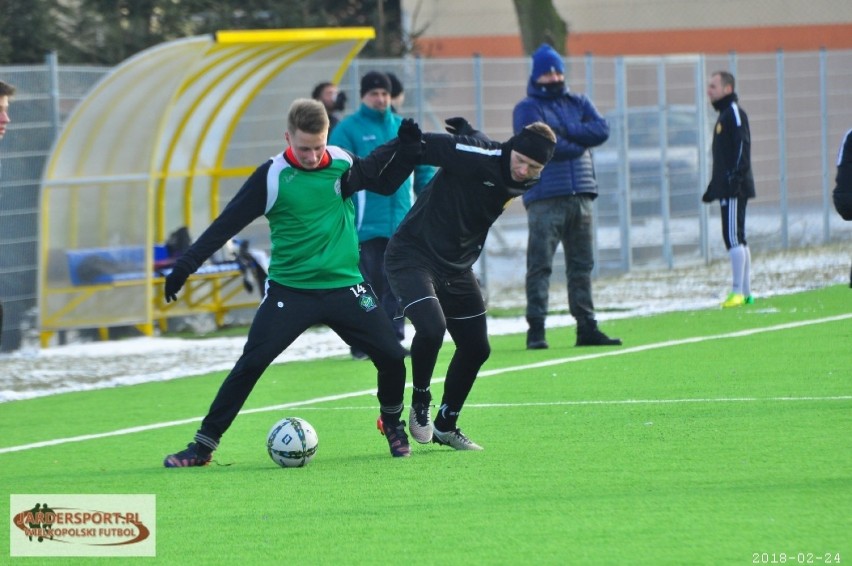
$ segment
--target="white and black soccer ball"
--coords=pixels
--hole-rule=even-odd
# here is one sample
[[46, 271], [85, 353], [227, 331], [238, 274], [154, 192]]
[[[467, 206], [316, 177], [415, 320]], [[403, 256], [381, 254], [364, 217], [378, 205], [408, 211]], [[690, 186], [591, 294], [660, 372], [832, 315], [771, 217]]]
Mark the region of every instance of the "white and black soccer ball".
[[277, 421], [270, 430], [267, 439], [267, 450], [272, 460], [282, 467], [301, 467], [307, 464], [315, 455], [318, 447], [318, 437], [312, 425], [303, 419], [295, 417], [287, 417]]

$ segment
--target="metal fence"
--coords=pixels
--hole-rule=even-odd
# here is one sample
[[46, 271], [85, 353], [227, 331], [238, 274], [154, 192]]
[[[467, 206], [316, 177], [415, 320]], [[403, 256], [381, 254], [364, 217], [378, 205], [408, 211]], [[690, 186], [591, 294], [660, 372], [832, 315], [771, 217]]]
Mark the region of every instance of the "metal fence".
[[[852, 240], [852, 223], [845, 223], [834, 213], [830, 198], [839, 139], [852, 125], [852, 51], [747, 55], [598, 58], [588, 56], [566, 60], [566, 80], [574, 91], [585, 92], [612, 124], [610, 141], [594, 151], [601, 196], [596, 202], [597, 275], [624, 272], [638, 267], [663, 269], [721, 258], [725, 252], [717, 226], [718, 207], [699, 204], [710, 171], [709, 140], [715, 113], [706, 100], [705, 83], [712, 70], [726, 69], [735, 73], [741, 105], [749, 115], [752, 131], [752, 157], [758, 196], [749, 206], [748, 240], [754, 252]], [[12, 122], [0, 146], [0, 296], [5, 312], [0, 349], [15, 350], [35, 322], [40, 175], [54, 139], [75, 106], [110, 68], [62, 66], [49, 57], [45, 65], [0, 67], [0, 78], [18, 87], [10, 111]], [[371, 69], [394, 71], [406, 86], [406, 101], [400, 113], [414, 117], [427, 130], [443, 130], [443, 119], [461, 114], [497, 141], [512, 136], [511, 109], [525, 95], [530, 66], [529, 59], [473, 59], [355, 60], [340, 85], [349, 96], [348, 112], [358, 107], [359, 76]], [[494, 226], [478, 268], [481, 277], [491, 289], [522, 287], [527, 220], [521, 204], [516, 200]], [[257, 140], [258, 163], [279, 149], [284, 140]], [[268, 119], [283, 126], [287, 101], [283, 100], [281, 113]], [[297, 96], [307, 96], [314, 85], [304, 84]], [[553, 266], [556, 280], [560, 275], [559, 266]]]

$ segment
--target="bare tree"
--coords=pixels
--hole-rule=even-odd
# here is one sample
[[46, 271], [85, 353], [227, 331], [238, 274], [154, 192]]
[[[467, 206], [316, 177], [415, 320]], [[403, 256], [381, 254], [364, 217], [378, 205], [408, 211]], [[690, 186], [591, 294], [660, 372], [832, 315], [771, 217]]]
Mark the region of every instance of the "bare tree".
[[520, 30], [525, 53], [530, 54], [542, 43], [550, 43], [560, 54], [565, 55], [568, 32], [568, 25], [560, 16], [554, 6], [552, 0], [513, 0], [519, 23]]
[[0, 0], [0, 64], [42, 62], [47, 51], [56, 50], [62, 62], [114, 65], [147, 48], [166, 41], [228, 29], [282, 29], [286, 28], [371, 26], [376, 29], [377, 40], [367, 43], [362, 54], [367, 57], [396, 57], [406, 53], [407, 47], [402, 30], [400, 0], [227, 0]]

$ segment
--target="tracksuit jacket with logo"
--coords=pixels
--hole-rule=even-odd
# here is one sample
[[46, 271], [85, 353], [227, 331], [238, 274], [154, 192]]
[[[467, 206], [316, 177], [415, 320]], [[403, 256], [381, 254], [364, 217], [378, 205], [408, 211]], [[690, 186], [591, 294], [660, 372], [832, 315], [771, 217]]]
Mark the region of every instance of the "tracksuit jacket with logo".
[[749, 199], [755, 197], [755, 187], [751, 165], [750, 145], [751, 145], [749, 122], [746, 113], [739, 107], [737, 93], [732, 93], [712, 103], [719, 114], [713, 133], [712, 148], [713, 166], [711, 179], [707, 189], [705, 201], [726, 198], [744, 197]]
[[386, 265], [395, 267], [420, 266], [424, 262], [439, 274], [450, 275], [463, 272], [471, 268], [482, 251], [489, 229], [501, 214], [511, 199], [522, 194], [536, 183], [537, 179], [519, 183], [512, 180], [510, 170], [511, 143], [491, 141], [478, 133], [473, 136], [456, 136], [441, 134], [424, 134], [420, 162], [441, 167], [420, 195], [392, 238], [386, 251]]

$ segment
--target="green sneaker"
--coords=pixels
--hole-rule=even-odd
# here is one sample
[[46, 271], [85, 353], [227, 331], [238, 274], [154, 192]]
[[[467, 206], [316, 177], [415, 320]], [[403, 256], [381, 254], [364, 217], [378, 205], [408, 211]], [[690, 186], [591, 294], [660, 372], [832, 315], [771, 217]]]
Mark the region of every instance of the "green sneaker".
[[721, 305], [722, 308], [730, 308], [742, 306], [745, 302], [745, 298], [742, 294], [738, 293], [730, 293], [725, 300]]
[[747, 305], [753, 305], [755, 302], [753, 295], [748, 295], [745, 299], [744, 304]]

